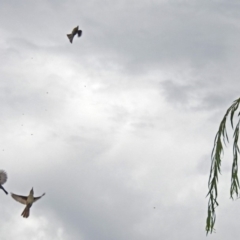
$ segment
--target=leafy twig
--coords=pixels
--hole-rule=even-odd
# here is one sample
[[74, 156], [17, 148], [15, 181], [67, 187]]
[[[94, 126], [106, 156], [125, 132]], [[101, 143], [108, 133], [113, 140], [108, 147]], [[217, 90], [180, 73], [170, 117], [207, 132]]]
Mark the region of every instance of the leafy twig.
[[[218, 193], [217, 188], [218, 178], [218, 174], [221, 174], [221, 164], [223, 152], [223, 148], [222, 139], [226, 146], [226, 141], [229, 142], [227, 133], [226, 128], [226, 123], [228, 115], [230, 114], [231, 127], [234, 128], [233, 123], [233, 119], [235, 112], [238, 108], [240, 102], [240, 98], [239, 98], [233, 102], [233, 103], [228, 109], [225, 114], [221, 122], [217, 133], [215, 137], [213, 150], [211, 156], [211, 163], [210, 174], [208, 184], [208, 192], [207, 196], [209, 196], [208, 207], [208, 214], [206, 222], [206, 234], [213, 232], [216, 219], [216, 214], [215, 210], [218, 205], [217, 199]], [[238, 177], [238, 156], [239, 152], [238, 143], [239, 131], [240, 119], [235, 128], [233, 136], [234, 141], [233, 144], [233, 155], [232, 172], [231, 179], [230, 196], [232, 200], [235, 193], [237, 198], [240, 191], [238, 191], [240, 187]], [[239, 116], [240, 112], [238, 115]]]

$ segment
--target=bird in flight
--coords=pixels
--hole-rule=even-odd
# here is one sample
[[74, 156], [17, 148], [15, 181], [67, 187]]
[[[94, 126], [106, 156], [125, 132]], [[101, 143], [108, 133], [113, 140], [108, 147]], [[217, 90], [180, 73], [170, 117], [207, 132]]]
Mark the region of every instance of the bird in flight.
[[82, 30], [79, 30], [79, 26], [78, 26], [73, 29], [71, 34], [67, 34], [67, 36], [69, 39], [72, 44], [73, 39], [76, 34], [78, 34], [78, 36], [79, 38], [82, 34]]
[[22, 216], [25, 218], [28, 218], [30, 213], [30, 209], [33, 203], [40, 199], [41, 197], [45, 195], [45, 193], [42, 194], [42, 195], [38, 197], [34, 197], [34, 193], [33, 188], [32, 188], [28, 196], [24, 196], [18, 195], [11, 193], [12, 198], [19, 202], [25, 205], [26, 205], [26, 206], [21, 215]]
[[4, 170], [0, 170], [0, 188], [7, 194], [9, 193], [4, 189], [2, 185], [7, 181], [7, 174]]

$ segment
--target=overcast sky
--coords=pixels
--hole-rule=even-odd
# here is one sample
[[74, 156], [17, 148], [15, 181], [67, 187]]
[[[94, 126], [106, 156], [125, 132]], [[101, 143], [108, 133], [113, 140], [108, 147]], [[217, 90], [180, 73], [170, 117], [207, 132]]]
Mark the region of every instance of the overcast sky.
[[[205, 225], [207, 214], [207, 187], [210, 165], [210, 157], [215, 135], [225, 111], [240, 94], [240, 2], [235, 0], [163, 1], [130, 1], [118, 0], [110, 1], [10, 0], [0, 2], [0, 168], [7, 171], [9, 179], [4, 186], [10, 192], [26, 196], [33, 186], [36, 197], [46, 192], [45, 196], [32, 206], [28, 220], [21, 217], [24, 206], [0, 191], [0, 240], [154, 240], [164, 239], [179, 240], [206, 239]], [[216, 233], [206, 238], [221, 240], [239, 238], [240, 202], [229, 199], [232, 152], [230, 144], [223, 160], [219, 188], [219, 205], [217, 212]], [[75, 37], [71, 45], [67, 36], [77, 24], [83, 32], [81, 38]]]

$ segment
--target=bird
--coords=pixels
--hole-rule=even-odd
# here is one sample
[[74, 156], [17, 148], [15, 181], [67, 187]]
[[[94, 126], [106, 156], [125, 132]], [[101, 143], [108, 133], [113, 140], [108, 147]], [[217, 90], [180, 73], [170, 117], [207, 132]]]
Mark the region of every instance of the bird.
[[67, 34], [68, 39], [69, 38], [71, 44], [73, 40], [73, 39], [76, 34], [78, 34], [78, 36], [79, 38], [82, 34], [82, 30], [79, 30], [79, 26], [78, 26], [73, 29], [71, 34]]
[[8, 192], [4, 189], [2, 185], [7, 181], [7, 174], [4, 170], [0, 170], [0, 188], [6, 193], [4, 194], [8, 194]]
[[30, 213], [30, 209], [33, 203], [35, 202], [45, 195], [45, 194], [44, 192], [41, 196], [37, 197], [34, 197], [34, 192], [33, 187], [30, 191], [29, 195], [27, 196], [23, 196], [12, 193], [11, 192], [11, 196], [14, 197], [12, 198], [19, 202], [25, 205], [26, 205], [26, 206], [21, 215], [22, 216], [24, 217], [22, 218], [28, 218]]

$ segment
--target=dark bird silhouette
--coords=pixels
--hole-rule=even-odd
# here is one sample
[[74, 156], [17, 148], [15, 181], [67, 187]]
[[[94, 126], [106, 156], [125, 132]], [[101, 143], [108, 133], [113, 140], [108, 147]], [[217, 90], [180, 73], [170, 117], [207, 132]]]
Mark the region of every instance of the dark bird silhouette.
[[78, 34], [78, 36], [79, 38], [82, 34], [82, 30], [79, 30], [79, 26], [78, 26], [73, 29], [71, 34], [67, 34], [67, 36], [69, 39], [72, 44], [73, 39], [76, 34]]
[[30, 214], [30, 209], [33, 203], [40, 199], [41, 197], [45, 195], [45, 194], [44, 192], [41, 196], [37, 197], [34, 197], [34, 193], [33, 188], [32, 188], [28, 196], [24, 196], [18, 195], [11, 193], [11, 196], [17, 201], [25, 205], [26, 205], [26, 206], [21, 215], [22, 216], [25, 218], [28, 218]]
[[9, 193], [4, 189], [2, 185], [7, 181], [7, 174], [4, 170], [0, 170], [0, 188], [7, 194]]

